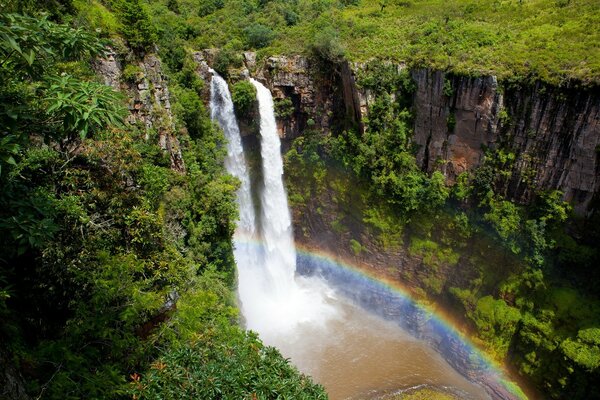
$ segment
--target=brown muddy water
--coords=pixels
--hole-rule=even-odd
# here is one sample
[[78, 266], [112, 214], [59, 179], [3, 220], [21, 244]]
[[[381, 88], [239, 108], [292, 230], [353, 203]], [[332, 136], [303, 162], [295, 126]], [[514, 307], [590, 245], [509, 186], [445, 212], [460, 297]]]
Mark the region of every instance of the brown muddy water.
[[470, 382], [455, 370], [434, 350], [426, 343], [411, 336], [395, 324], [387, 321], [343, 300], [339, 300], [340, 317], [332, 321], [324, 328], [312, 325], [300, 326], [292, 337], [284, 338], [275, 346], [303, 372], [325, 387], [331, 400], [375, 399], [387, 394], [422, 386], [434, 387], [453, 394], [462, 399], [486, 399], [490, 398], [482, 388]]

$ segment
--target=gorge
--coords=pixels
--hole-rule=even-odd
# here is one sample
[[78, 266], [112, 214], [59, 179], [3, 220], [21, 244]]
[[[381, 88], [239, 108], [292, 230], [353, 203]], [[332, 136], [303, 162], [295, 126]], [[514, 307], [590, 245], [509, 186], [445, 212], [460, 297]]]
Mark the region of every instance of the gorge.
[[[245, 326], [259, 333], [266, 344], [276, 346], [302, 370], [324, 385], [332, 399], [372, 397], [420, 387], [440, 388], [461, 398], [481, 398], [508, 399], [515, 398], [501, 383], [505, 378], [451, 327], [418, 305], [408, 297], [377, 288], [377, 280], [372, 285], [331, 268], [337, 263], [324, 261], [308, 253], [297, 257], [292, 238], [292, 228], [285, 191], [282, 184], [283, 168], [275, 122], [273, 103], [269, 90], [256, 80], [250, 79], [256, 88], [260, 122], [261, 148], [264, 181], [257, 208], [261, 211], [261, 224], [257, 224], [250, 185], [251, 181], [231, 98], [227, 84], [215, 71], [209, 70], [211, 74], [210, 107], [212, 116], [222, 128], [228, 141], [228, 155], [225, 162], [228, 171], [242, 182], [237, 196], [240, 212], [240, 220], [234, 238], [236, 264], [238, 269], [238, 293]], [[486, 385], [487, 394], [461, 378], [425, 344], [427, 340], [453, 364], [462, 366], [461, 372], [474, 381]], [[369, 316], [365, 310], [370, 309], [386, 319]], [[297, 259], [303, 275], [296, 275]], [[407, 331], [421, 339], [409, 339]]]
[[310, 400], [595, 399], [600, 397], [600, 237], [598, 203], [600, 188], [600, 8], [596, 0], [536, 0], [483, 2], [471, 0], [31, 0], [0, 3], [0, 294], [0, 399], [287, 399]]

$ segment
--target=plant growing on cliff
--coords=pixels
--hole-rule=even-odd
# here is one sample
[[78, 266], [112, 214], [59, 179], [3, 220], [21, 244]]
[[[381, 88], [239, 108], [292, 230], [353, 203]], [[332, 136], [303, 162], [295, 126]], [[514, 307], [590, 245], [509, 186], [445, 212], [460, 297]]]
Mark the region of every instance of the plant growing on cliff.
[[131, 48], [137, 51], [145, 51], [149, 50], [151, 46], [155, 44], [157, 40], [157, 29], [151, 21], [145, 5], [141, 0], [115, 0], [111, 2], [112, 6], [116, 11], [121, 24], [121, 32], [127, 41]]
[[295, 109], [293, 104], [290, 98], [286, 97], [281, 99], [275, 99], [274, 106], [276, 116], [281, 119], [285, 119], [290, 118], [293, 114]]
[[255, 104], [257, 99], [256, 96], [256, 88], [249, 81], [243, 80], [238, 82], [237, 82], [232, 86], [231, 93], [233, 103], [237, 114], [246, 116], [251, 111]]

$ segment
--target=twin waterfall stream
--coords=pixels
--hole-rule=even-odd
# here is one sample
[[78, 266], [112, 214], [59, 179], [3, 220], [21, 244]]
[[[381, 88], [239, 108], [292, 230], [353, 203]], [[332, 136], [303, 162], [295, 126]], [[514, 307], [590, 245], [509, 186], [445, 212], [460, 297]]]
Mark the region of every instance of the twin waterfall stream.
[[246, 328], [257, 332], [265, 344], [275, 346], [302, 371], [324, 386], [332, 400], [351, 399], [372, 399], [414, 387], [429, 386], [446, 390], [466, 399], [485, 399], [490, 398], [483, 389], [470, 382], [457, 372], [435, 351], [424, 342], [414, 338], [392, 322], [371, 314], [347, 299], [324, 280], [316, 276], [309, 277], [296, 274], [297, 259], [290, 213], [283, 181], [283, 166], [271, 92], [254, 78], [250, 80], [256, 88], [260, 114], [260, 135], [262, 167], [262, 185], [254, 188], [240, 133], [227, 83], [216, 72], [212, 71], [210, 107], [212, 119], [223, 129], [227, 142], [226, 170], [241, 182], [237, 195], [240, 217], [234, 237], [234, 254], [238, 272], [238, 291], [240, 307]]

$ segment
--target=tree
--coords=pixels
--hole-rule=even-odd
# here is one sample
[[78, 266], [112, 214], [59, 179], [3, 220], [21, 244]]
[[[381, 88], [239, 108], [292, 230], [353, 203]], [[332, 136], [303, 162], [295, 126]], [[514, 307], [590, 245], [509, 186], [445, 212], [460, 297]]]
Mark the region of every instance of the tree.
[[131, 48], [137, 51], [147, 51], [157, 40], [157, 34], [155, 26], [152, 23], [143, 3], [139, 0], [118, 0], [116, 7], [117, 13], [122, 24], [121, 31]]
[[275, 34], [271, 28], [260, 23], [256, 23], [251, 25], [244, 30], [245, 35], [247, 44], [252, 48], [258, 49], [266, 47], [271, 43], [275, 36]]

